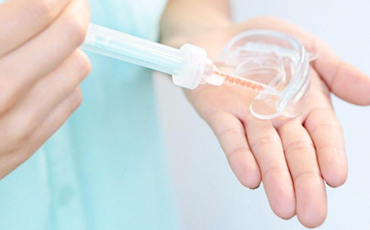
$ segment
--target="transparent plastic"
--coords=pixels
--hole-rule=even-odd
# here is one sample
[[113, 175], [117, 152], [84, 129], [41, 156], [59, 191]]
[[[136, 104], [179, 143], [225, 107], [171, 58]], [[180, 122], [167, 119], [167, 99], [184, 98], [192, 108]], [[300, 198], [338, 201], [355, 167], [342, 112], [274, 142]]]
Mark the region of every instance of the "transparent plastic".
[[197, 76], [195, 68], [205, 69], [207, 58], [207, 54], [205, 50], [189, 45], [185, 45], [181, 50], [143, 39], [93, 24], [90, 24], [88, 30], [86, 38], [82, 47], [85, 50], [93, 52], [128, 62], [172, 75], [176, 76], [174, 79], [175, 83], [183, 87], [194, 88], [198, 86], [202, 76]]
[[267, 86], [260, 83], [236, 76], [226, 75], [222, 72], [218, 70], [211, 60], [207, 58], [207, 52], [202, 48], [189, 44], [185, 44], [179, 49], [174, 48], [116, 31], [103, 27], [94, 24], [90, 24], [88, 30], [86, 38], [82, 47], [85, 50], [118, 59], [155, 70], [172, 75], [174, 84], [185, 88], [194, 89], [201, 83], [207, 83], [215, 85], [222, 85], [225, 79], [235, 79], [243, 84], [245, 88], [249, 88], [256, 91], [268, 94], [278, 95], [279, 92]]
[[274, 89], [279, 91], [278, 95], [267, 94], [262, 92], [250, 103], [250, 112], [256, 117], [262, 119], [272, 119], [281, 116], [290, 117], [290, 118], [298, 116], [302, 111], [306, 104], [310, 81], [309, 63], [317, 57], [314, 54], [308, 53], [300, 42], [294, 38], [288, 35], [274, 31], [262, 30], [252, 30], [240, 34], [236, 36], [228, 43], [220, 57], [219, 63], [219, 67], [237, 76], [251, 80], [257, 81]]

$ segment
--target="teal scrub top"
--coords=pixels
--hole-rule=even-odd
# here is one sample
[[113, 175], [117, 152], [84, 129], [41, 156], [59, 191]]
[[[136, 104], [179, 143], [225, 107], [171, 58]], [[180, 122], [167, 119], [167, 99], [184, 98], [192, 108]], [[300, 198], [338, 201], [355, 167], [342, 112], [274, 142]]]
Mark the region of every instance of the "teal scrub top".
[[[155, 97], [150, 70], [93, 54], [89, 54], [93, 67], [90, 75], [81, 86], [84, 97], [83, 104], [57, 133], [26, 162], [0, 182], [0, 230], [10, 230], [29, 229], [34, 230], [59, 229], [63, 230], [104, 229], [179, 229], [178, 218], [172, 200], [157, 117]], [[166, 0], [91, 0], [92, 22], [104, 26], [151, 40], [158, 40], [158, 24], [166, 4]]]

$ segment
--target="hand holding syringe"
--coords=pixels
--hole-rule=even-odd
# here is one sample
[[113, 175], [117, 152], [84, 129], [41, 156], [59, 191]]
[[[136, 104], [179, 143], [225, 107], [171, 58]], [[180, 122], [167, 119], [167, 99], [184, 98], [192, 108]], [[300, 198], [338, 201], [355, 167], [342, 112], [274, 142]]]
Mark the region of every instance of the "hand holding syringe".
[[[275, 95], [279, 95], [280, 92], [266, 85], [246, 79], [224, 73], [217, 69], [211, 60], [207, 58], [207, 54], [205, 50], [199, 47], [188, 44], [183, 45], [180, 49], [177, 49], [154, 42], [113, 30], [94, 24], [90, 24], [82, 49], [121, 60], [134, 64], [172, 75], [174, 83], [179, 86], [191, 89], [195, 88], [202, 83], [207, 83], [218, 86], [223, 84], [225, 80], [233, 84], [249, 89], [267, 94]], [[4, 1], [0, 0], [1, 5]]]

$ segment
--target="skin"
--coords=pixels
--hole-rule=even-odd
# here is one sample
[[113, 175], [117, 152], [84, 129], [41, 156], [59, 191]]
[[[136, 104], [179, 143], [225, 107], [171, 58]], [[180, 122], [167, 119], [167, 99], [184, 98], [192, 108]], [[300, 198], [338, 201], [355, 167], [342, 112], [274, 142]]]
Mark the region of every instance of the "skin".
[[[280, 218], [288, 219], [296, 214], [303, 225], [310, 227], [317, 227], [325, 220], [327, 209], [324, 181], [332, 187], [340, 186], [345, 182], [347, 175], [347, 166], [342, 133], [330, 103], [330, 92], [334, 93], [341, 98], [355, 104], [366, 105], [370, 104], [370, 80], [358, 70], [338, 59], [324, 43], [309, 33], [290, 23], [274, 18], [260, 18], [233, 25], [229, 18], [229, 2], [224, 0], [171, 0], [162, 19], [162, 37], [164, 43], [177, 47], [188, 41], [207, 49], [211, 57], [216, 57], [229, 39], [234, 35], [242, 31], [252, 29], [272, 29], [291, 34], [301, 40], [308, 50], [319, 54], [319, 59], [312, 64], [312, 85], [309, 97], [309, 104], [301, 116], [291, 120], [279, 119], [272, 121], [261, 121], [252, 117], [246, 105], [251, 98], [250, 93], [231, 86], [216, 87], [202, 86], [192, 91], [185, 91], [187, 96], [201, 116], [209, 123], [217, 136], [231, 166], [240, 182], [248, 188], [257, 188], [262, 180], [272, 209]], [[12, 0], [0, 6], [0, 179], [2, 179], [30, 157], [68, 118], [82, 102], [82, 96], [78, 86], [85, 79], [91, 68], [88, 58], [78, 48], [84, 39], [89, 19], [89, 8], [86, 0], [61, 0], [57, 1], [39, 0]]]
[[[162, 38], [164, 43], [178, 47], [187, 42], [206, 48], [211, 59], [217, 57], [228, 41], [235, 35], [245, 30], [258, 29], [275, 30], [289, 34], [300, 40], [308, 50], [319, 55], [318, 59], [311, 64], [312, 82], [308, 98], [308, 104], [301, 115], [293, 119], [280, 118], [270, 121], [265, 121], [254, 118], [249, 111], [249, 102], [254, 98], [255, 94], [235, 86], [225, 84], [221, 87], [202, 85], [194, 90], [185, 90], [185, 94], [202, 118], [210, 125], [217, 137], [231, 167], [241, 184], [252, 189], [258, 188], [262, 181], [272, 210], [280, 218], [289, 219], [296, 215], [303, 225], [310, 228], [318, 227], [325, 221], [327, 214], [327, 201], [325, 183], [333, 188], [345, 184], [348, 171], [342, 130], [334, 112], [330, 98], [331, 93], [353, 104], [370, 105], [370, 79], [354, 67], [340, 60], [326, 44], [310, 33], [286, 21], [270, 17], [262, 17], [235, 24], [229, 20], [228, 1], [204, 0], [200, 2], [195, 0], [171, 0], [162, 20]], [[187, 14], [195, 5], [198, 5], [197, 14]]]
[[86, 55], [78, 49], [85, 36], [89, 20], [89, 8], [87, 0], [60, 0], [56, 1], [40, 0], [31, 1], [25, 0], [12, 0], [0, 5], [0, 133], [0, 180], [29, 158], [67, 119], [77, 108], [81, 104], [82, 96], [78, 86], [83, 81], [90, 71], [90, 64]]

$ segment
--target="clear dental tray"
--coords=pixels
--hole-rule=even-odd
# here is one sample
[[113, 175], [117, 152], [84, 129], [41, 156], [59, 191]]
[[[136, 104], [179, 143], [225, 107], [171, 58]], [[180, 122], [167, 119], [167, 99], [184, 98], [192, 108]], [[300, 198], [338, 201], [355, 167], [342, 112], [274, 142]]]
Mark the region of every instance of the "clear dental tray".
[[292, 118], [297, 116], [302, 112], [307, 100], [307, 96], [310, 86], [310, 61], [314, 59], [313, 55], [307, 52], [302, 44], [294, 38], [288, 35], [274, 31], [264, 30], [252, 30], [237, 35], [227, 44], [225, 48], [216, 64], [219, 69], [226, 73], [260, 83], [278, 91], [278, 95], [273, 95], [261, 92], [252, 101], [250, 105], [250, 110], [253, 115], [260, 119], [272, 119], [281, 116]]

